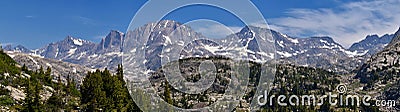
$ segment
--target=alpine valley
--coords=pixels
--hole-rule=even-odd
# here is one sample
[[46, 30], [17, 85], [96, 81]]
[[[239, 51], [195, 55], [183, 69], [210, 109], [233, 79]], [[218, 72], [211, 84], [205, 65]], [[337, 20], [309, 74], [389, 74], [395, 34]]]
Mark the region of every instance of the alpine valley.
[[[25, 78], [31, 75], [25, 71], [39, 71], [47, 68], [51, 69], [52, 82], [67, 84], [72, 78], [77, 87], [86, 87], [84, 79], [90, 79], [89, 75], [100, 73], [109, 72], [118, 76], [122, 59], [124, 47], [130, 47], [123, 42], [138, 39], [150, 39], [147, 43], [134, 43], [130, 46], [144, 44], [148, 52], [144, 63], [154, 71], [151, 80], [164, 100], [176, 106], [184, 108], [200, 108], [216, 100], [224, 89], [223, 82], [231, 80], [227, 75], [218, 80], [218, 85], [209, 90], [214, 93], [202, 96], [185, 95], [179, 94], [176, 90], [170, 89], [159, 69], [163, 64], [160, 60], [166, 57], [160, 56], [162, 52], [168, 54], [168, 50], [162, 50], [167, 44], [184, 48], [180, 55], [181, 60], [190, 62], [194, 60], [204, 60], [204, 58], [213, 58], [215, 63], [222, 63], [227, 60], [215, 58], [218, 56], [229, 56], [235, 54], [228, 54], [240, 48], [249, 56], [245, 59], [253, 62], [252, 67], [257, 68], [259, 61], [275, 58], [278, 63], [272, 93], [281, 94], [297, 94], [322, 93], [330, 91], [334, 92], [336, 85], [343, 83], [348, 85], [348, 93], [364, 95], [371, 94], [374, 100], [396, 100], [396, 107], [368, 107], [362, 106], [358, 107], [324, 106], [315, 107], [299, 106], [279, 107], [275, 106], [263, 107], [264, 111], [277, 111], [294, 110], [303, 111], [307, 110], [322, 111], [337, 110], [349, 111], [362, 110], [400, 111], [400, 29], [392, 34], [380, 36], [372, 34], [346, 48], [336, 42], [330, 37], [312, 37], [302, 38], [294, 37], [270, 29], [251, 26], [246, 26], [236, 33], [221, 39], [216, 43], [209, 40], [195, 41], [185, 47], [178, 39], [167, 35], [173, 32], [176, 35], [190, 38], [207, 38], [200, 33], [194, 31], [191, 27], [172, 20], [161, 20], [163, 21], [146, 24], [125, 34], [119, 31], [113, 30], [98, 43], [68, 36], [63, 40], [47, 44], [38, 49], [29, 49], [21, 45], [15, 46], [7, 45], [2, 48], [7, 55], [15, 61], [16, 65], [6, 64], [18, 68], [28, 68], [20, 72], [0, 71], [3, 81], [6, 77]], [[9, 91], [10, 99], [17, 105], [23, 105], [27, 96], [24, 85], [7, 85], [2, 81], [1, 90]], [[251, 96], [253, 90], [250, 89], [235, 111], [248, 111], [251, 99], [255, 96]], [[43, 85], [46, 90], [40, 93], [45, 103], [52, 95], [57, 93], [55, 86]], [[275, 40], [271, 46], [258, 45], [256, 38], [263, 37]], [[78, 96], [70, 97], [80, 99], [75, 106], [88, 109], [92, 107], [84, 105], [84, 96]], [[21, 107], [2, 104], [2, 110], [17, 110]], [[272, 53], [263, 52], [259, 47], [273, 47], [276, 52]], [[190, 74], [197, 74], [189, 68], [195, 65], [189, 65], [182, 70]], [[197, 78], [186, 76], [188, 80], [197, 81]], [[257, 75], [248, 79], [252, 81], [257, 81]], [[80, 92], [88, 89], [80, 88]], [[138, 108], [134, 106], [126, 106], [130, 108]], [[230, 72], [225, 70], [221, 74]], [[249, 86], [254, 89], [255, 84]], [[61, 81], [56, 81], [59, 76]], [[260, 73], [254, 70], [254, 74]], [[201, 96], [202, 101], [198, 100]]]

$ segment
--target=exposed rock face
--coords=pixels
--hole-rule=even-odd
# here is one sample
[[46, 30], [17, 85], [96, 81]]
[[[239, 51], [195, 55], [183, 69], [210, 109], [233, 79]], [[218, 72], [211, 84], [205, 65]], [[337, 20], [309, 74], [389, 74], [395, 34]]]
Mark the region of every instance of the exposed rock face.
[[112, 52], [121, 51], [122, 44], [124, 35], [124, 33], [118, 31], [112, 30], [106, 37], [101, 40], [101, 41], [97, 46], [97, 52]]
[[400, 28], [395, 34], [393, 40], [385, 47], [383, 51], [381, 51], [374, 55], [365, 63], [361, 67], [357, 72], [356, 78], [360, 79], [360, 83], [367, 83], [363, 88], [365, 90], [370, 92], [368, 93], [375, 93], [379, 95], [378, 99], [385, 100], [393, 100], [397, 102], [396, 106], [394, 107], [385, 108], [381, 107], [381, 109], [388, 111], [396, 111], [400, 110], [399, 103], [400, 105], [400, 97], [399, 93], [400, 81], [399, 83], [400, 77]]
[[[367, 82], [371, 81], [375, 82], [375, 80], [379, 80], [379, 77], [385, 77], [389, 74], [396, 76], [400, 73], [400, 30], [393, 36], [395, 36], [388, 46], [386, 46], [384, 50], [378, 53], [373, 56], [364, 64], [362, 66], [358, 72], [357, 77], [361, 78], [361, 82], [367, 83]], [[394, 76], [390, 76], [391, 79]]]

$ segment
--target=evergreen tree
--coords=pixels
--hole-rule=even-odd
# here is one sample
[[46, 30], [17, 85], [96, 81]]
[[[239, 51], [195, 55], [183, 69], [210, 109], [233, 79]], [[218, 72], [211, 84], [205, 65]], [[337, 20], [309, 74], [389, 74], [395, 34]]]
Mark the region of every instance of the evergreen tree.
[[44, 78], [46, 85], [51, 85], [53, 77], [51, 75], [52, 70], [51, 69], [49, 66], [46, 70], [45, 75], [44, 73]]
[[61, 111], [62, 108], [63, 110], [64, 104], [62, 98], [62, 88], [61, 90], [62, 86], [61, 78], [62, 77], [58, 76], [57, 81], [59, 82], [54, 85], [53, 84], [54, 90], [54, 91], [52, 95], [47, 101], [46, 106], [47, 104], [47, 109], [45, 110], [50, 111]]
[[112, 92], [112, 96], [111, 94], [112, 99], [114, 102], [114, 106], [116, 109], [121, 111], [122, 110], [126, 110], [125, 105], [126, 96], [128, 96], [125, 93], [124, 89], [121, 82], [117, 77], [113, 77], [114, 82]]
[[42, 93], [43, 88], [42, 84], [38, 81], [36, 75], [41, 75], [37, 73], [33, 73], [31, 78], [29, 78], [26, 86], [24, 87], [26, 88], [25, 91], [26, 96], [25, 100], [24, 107], [23, 111], [34, 112], [42, 111], [42, 105], [40, 101], [41, 97], [40, 96], [41, 91]]
[[82, 95], [81, 99], [81, 103], [85, 111], [97, 111], [101, 109], [105, 109], [107, 103], [106, 98], [106, 93], [107, 92], [103, 91], [103, 81], [102, 74], [98, 69], [96, 72], [92, 73], [89, 72], [87, 76], [85, 78], [82, 85], [81, 86], [81, 95]]
[[171, 96], [171, 92], [168, 81], [165, 81], [164, 85], [165, 83], [164, 90], [164, 95], [166, 102], [172, 105], [173, 103], [172, 97]]
[[111, 75], [111, 73], [106, 69], [103, 71], [96, 70], [98, 71], [91, 73], [90, 71], [84, 79], [83, 83], [81, 86], [81, 104], [85, 111], [95, 111], [99, 109], [106, 111], [140, 111], [138, 107], [134, 103], [124, 82], [122, 76], [123, 78], [122, 66], [119, 66], [115, 75]]

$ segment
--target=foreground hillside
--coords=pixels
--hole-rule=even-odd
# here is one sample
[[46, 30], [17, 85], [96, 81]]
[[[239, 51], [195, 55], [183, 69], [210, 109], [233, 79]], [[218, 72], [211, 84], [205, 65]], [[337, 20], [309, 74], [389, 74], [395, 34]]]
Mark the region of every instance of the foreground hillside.
[[[51, 67], [46, 68], [40, 67], [36, 70], [31, 70], [25, 65], [21, 66], [8, 55], [2, 51], [0, 51], [0, 111], [22, 111], [26, 112], [59, 111], [76, 111], [80, 110], [87, 111], [96, 111], [100, 110], [113, 111], [137, 111], [138, 109], [133, 102], [130, 97], [122, 77], [122, 69], [119, 65], [118, 74], [112, 74], [107, 70], [102, 71], [98, 70], [94, 72], [87, 71], [88, 74], [81, 80], [83, 80], [82, 84], [77, 84], [75, 79], [72, 78], [71, 74], [65, 74], [61, 72], [57, 74], [53, 74]], [[62, 81], [62, 75], [66, 75], [65, 81]]]

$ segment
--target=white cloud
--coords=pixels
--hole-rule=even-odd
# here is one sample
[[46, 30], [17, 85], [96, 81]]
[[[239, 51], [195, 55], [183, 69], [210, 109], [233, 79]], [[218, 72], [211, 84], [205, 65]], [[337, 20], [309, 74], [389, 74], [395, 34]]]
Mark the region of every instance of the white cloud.
[[364, 39], [366, 35], [375, 34], [381, 35], [386, 34], [391, 34], [395, 32], [399, 27], [400, 23], [400, 6], [399, 8], [400, 0], [386, 0], [384, 1], [370, 1], [354, 2], [343, 4], [333, 9], [322, 8], [316, 9], [290, 9], [287, 13], [289, 17], [284, 17], [268, 19], [270, 28], [293, 36], [297, 36], [302, 37], [327, 35], [332, 37], [336, 41], [340, 43], [346, 47], [348, 47], [353, 43]]

